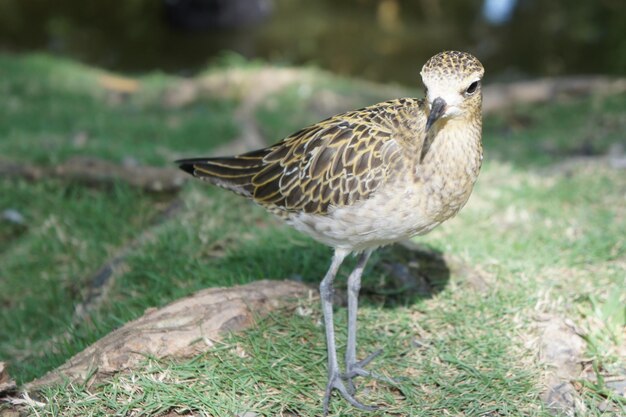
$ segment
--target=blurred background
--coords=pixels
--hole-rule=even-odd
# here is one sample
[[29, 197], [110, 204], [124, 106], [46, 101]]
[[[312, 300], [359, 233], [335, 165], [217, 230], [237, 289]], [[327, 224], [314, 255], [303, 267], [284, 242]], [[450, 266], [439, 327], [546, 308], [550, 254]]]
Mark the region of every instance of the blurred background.
[[143, 72], [157, 69], [181, 75], [189, 75], [234, 53], [249, 59], [260, 58], [266, 61], [297, 65], [310, 64], [341, 74], [354, 75], [372, 80], [415, 85], [417, 70], [429, 56], [443, 49], [466, 49], [479, 56], [489, 71], [489, 80], [507, 80], [546, 75], [591, 74], [622, 74], [626, 72], [626, 37], [624, 33], [626, 2], [619, 0], [602, 0], [573, 3], [567, 0], [452, 0], [443, 2], [436, 0], [352, 0], [339, 2], [331, 0], [304, 1], [290, 0], [126, 0], [122, 2], [67, 0], [0, 0], [0, 49], [7, 51], [45, 51], [73, 58], [89, 64], [123, 72]]

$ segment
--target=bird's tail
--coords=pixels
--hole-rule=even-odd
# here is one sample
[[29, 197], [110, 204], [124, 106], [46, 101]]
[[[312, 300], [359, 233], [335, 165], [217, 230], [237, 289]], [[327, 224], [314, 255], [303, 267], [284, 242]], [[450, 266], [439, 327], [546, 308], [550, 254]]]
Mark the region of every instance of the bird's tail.
[[263, 169], [264, 165], [263, 158], [267, 155], [268, 150], [263, 149], [236, 156], [226, 157], [182, 159], [176, 161], [180, 169], [194, 176], [208, 181], [220, 187], [228, 189], [244, 196], [251, 197], [253, 193], [252, 178]]

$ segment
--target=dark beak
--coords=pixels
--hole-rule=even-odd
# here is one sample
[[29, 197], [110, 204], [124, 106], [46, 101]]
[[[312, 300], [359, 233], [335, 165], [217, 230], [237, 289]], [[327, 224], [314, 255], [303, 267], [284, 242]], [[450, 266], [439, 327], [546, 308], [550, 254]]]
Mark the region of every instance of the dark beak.
[[430, 113], [427, 120], [426, 127], [426, 131], [429, 131], [435, 122], [444, 114], [447, 104], [442, 98], [438, 97], [432, 103]]

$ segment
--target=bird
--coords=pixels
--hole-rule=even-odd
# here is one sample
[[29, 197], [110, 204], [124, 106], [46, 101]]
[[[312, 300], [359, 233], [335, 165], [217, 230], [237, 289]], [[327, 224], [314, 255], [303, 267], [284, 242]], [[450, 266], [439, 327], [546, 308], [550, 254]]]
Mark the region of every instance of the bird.
[[[420, 73], [426, 92], [424, 98], [397, 98], [333, 116], [298, 131], [271, 146], [234, 156], [182, 159], [175, 162], [183, 171], [252, 200], [300, 231], [334, 249], [331, 264], [319, 287], [327, 347], [328, 377], [323, 399], [324, 416], [328, 414], [331, 395], [335, 390], [351, 405], [361, 410], [374, 411], [379, 406], [362, 404], [355, 396], [354, 378], [359, 376], [390, 380], [364, 368], [381, 352], [375, 352], [360, 361], [356, 358], [358, 297], [363, 272], [372, 252], [377, 248], [427, 233], [459, 212], [469, 199], [482, 164], [482, 80], [485, 67], [470, 53], [458, 51], [442, 51], [427, 60]], [[339, 368], [333, 320], [333, 283], [343, 261], [350, 254], [357, 256], [356, 266], [347, 279], [348, 325], [344, 373]]]

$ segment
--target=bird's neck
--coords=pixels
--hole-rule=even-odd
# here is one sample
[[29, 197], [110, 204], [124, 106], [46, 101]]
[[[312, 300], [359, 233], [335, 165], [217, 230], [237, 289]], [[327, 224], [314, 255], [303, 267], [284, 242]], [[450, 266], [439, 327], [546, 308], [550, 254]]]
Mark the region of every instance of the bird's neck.
[[482, 163], [482, 119], [480, 113], [441, 121], [435, 126], [433, 132], [426, 137], [425, 147], [420, 165], [424, 167], [429, 166], [432, 170], [449, 169], [463, 171], [472, 176], [477, 176]]

